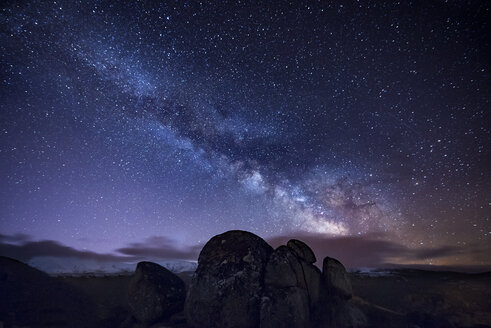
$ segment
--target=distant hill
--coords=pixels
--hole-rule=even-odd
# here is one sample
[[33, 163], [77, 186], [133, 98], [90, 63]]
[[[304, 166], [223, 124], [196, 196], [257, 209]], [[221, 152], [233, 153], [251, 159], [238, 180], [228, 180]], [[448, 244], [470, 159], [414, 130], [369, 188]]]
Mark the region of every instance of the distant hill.
[[[29, 265], [49, 274], [54, 276], [59, 275], [80, 276], [89, 274], [99, 276], [115, 274], [130, 274], [134, 272], [137, 262], [98, 261], [90, 259], [85, 259], [66, 257], [36, 257], [27, 262]], [[189, 261], [184, 261], [174, 260], [170, 261], [162, 260], [154, 260], [153, 262], [160, 264], [169, 270], [176, 273], [187, 271], [194, 271], [197, 266], [197, 262]]]

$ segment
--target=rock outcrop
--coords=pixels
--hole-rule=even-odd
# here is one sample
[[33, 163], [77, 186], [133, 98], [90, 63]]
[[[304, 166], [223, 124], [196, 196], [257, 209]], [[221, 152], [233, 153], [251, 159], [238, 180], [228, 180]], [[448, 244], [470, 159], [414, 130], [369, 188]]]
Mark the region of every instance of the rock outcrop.
[[149, 262], [140, 262], [137, 266], [136, 270], [129, 284], [128, 291], [128, 302], [132, 315], [139, 321], [143, 323], [150, 323], [167, 318], [176, 313], [183, 310], [186, 295], [184, 282], [177, 276], [165, 268], [155, 263]]
[[193, 327], [210, 327], [227, 328], [231, 327], [290, 328], [329, 327], [360, 327], [366, 324], [366, 318], [356, 305], [349, 301], [352, 294], [352, 288], [344, 266], [338, 261], [327, 256], [323, 261], [323, 273], [314, 265], [316, 258], [309, 246], [298, 240], [292, 239], [284, 246], [280, 246], [274, 251], [266, 242], [256, 235], [242, 231], [230, 231], [214, 237], [208, 242], [200, 253], [197, 270], [191, 282], [185, 308], [187, 323]]
[[204, 247], [199, 256], [198, 267], [191, 282], [186, 302], [185, 312], [188, 324], [194, 327], [242, 328], [259, 327], [260, 305], [264, 287], [264, 271], [269, 258], [273, 250], [263, 239], [251, 233], [237, 230], [223, 233], [212, 238]]

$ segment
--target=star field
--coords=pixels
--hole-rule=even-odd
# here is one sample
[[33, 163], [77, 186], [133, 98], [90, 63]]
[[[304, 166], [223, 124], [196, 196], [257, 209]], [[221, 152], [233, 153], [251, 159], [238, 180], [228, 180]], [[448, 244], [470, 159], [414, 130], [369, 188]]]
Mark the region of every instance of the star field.
[[[489, 4], [483, 1], [399, 2], [362, 1], [336, 2], [277, 2], [262, 4], [245, 1], [206, 2], [170, 1], [14, 1], [1, 4], [0, 63], [1, 72], [0, 171], [0, 231], [7, 236], [21, 233], [96, 252], [106, 252], [155, 236], [166, 236], [180, 245], [196, 245], [230, 228], [248, 230], [266, 238], [299, 233], [318, 234], [328, 237], [378, 235], [412, 249], [431, 247], [489, 248], [491, 235], [490, 130]], [[424, 263], [447, 264], [490, 264], [490, 257], [476, 251], [471, 258], [453, 254], [443, 259], [425, 258]]]

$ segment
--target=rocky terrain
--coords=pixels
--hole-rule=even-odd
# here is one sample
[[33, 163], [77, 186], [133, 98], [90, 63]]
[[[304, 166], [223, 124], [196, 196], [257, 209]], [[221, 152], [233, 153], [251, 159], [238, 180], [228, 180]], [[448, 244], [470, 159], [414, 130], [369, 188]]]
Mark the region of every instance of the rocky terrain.
[[382, 274], [348, 273], [341, 262], [329, 257], [324, 258], [316, 267], [317, 258], [307, 244], [293, 239], [286, 244], [274, 249], [258, 236], [244, 231], [230, 231], [214, 237], [205, 245], [200, 254], [196, 271], [176, 274], [157, 264], [149, 262], [140, 262], [132, 275], [97, 277], [93, 276], [75, 277], [51, 277], [18, 261], [0, 257], [0, 327], [117, 327], [126, 328], [149, 327], [224, 327], [259, 327], [263, 328], [300, 327], [312, 328], [337, 327], [491, 327], [491, 274], [467, 274], [410, 270], [397, 270]]

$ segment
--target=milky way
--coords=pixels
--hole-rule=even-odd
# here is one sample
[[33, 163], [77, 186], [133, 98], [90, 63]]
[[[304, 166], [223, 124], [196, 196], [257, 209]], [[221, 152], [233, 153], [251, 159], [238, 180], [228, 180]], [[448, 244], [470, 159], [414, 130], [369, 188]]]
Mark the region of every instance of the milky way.
[[[0, 230], [4, 236], [22, 233], [39, 240], [52, 240], [80, 249], [104, 253], [160, 235], [184, 247], [203, 243], [215, 234], [232, 229], [249, 230], [265, 238], [299, 234], [332, 237], [373, 236], [397, 242], [410, 249], [436, 247], [489, 248], [491, 236], [490, 203], [489, 107], [491, 98], [489, 36], [489, 3], [477, 1], [423, 2], [282, 2], [259, 5], [247, 2], [55, 1], [24, 1], [2, 3], [0, 44], [1, 86], [1, 155]], [[428, 256], [422, 262], [446, 264], [489, 264], [489, 257], [479, 254], [469, 259], [450, 254], [443, 262]]]

